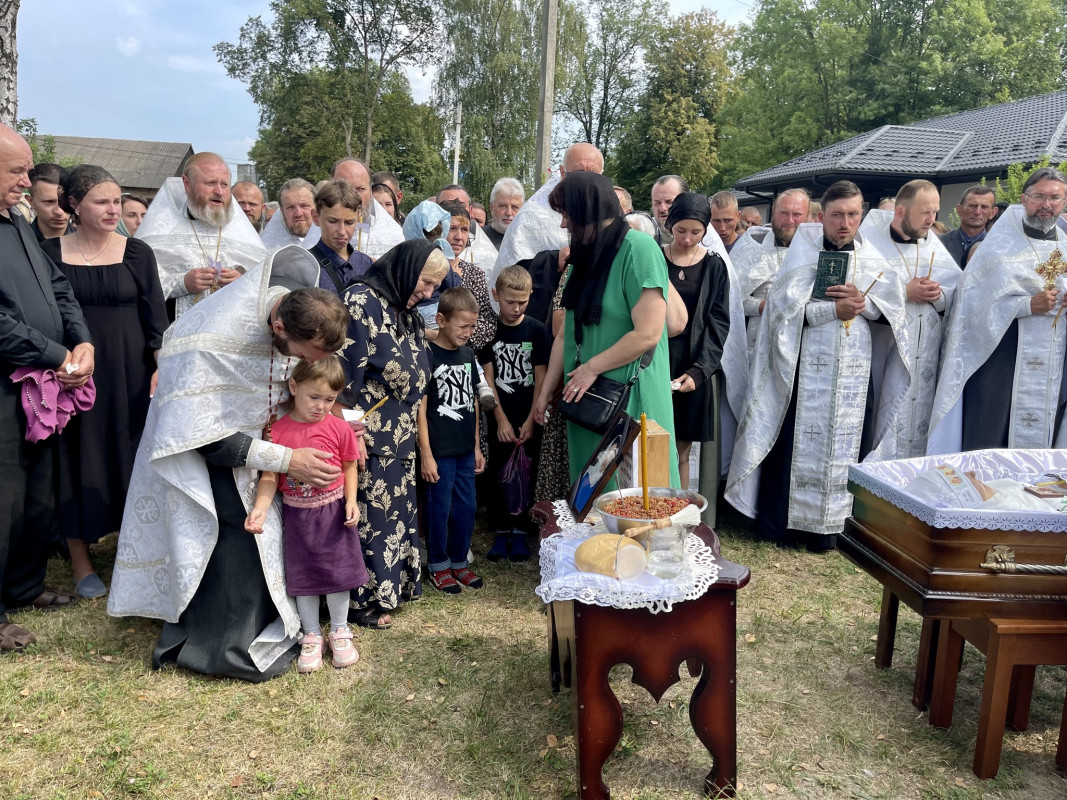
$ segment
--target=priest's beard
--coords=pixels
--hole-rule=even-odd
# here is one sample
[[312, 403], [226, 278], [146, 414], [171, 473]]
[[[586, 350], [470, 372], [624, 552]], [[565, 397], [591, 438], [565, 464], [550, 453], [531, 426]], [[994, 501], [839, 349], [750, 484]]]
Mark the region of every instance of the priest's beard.
[[901, 230], [906, 238], [913, 240], [925, 239], [926, 236], [930, 229], [923, 231], [912, 225], [906, 215], [901, 221]]
[[231, 221], [233, 212], [232, 204], [226, 204], [216, 207], [207, 202], [201, 203], [190, 194], [187, 199], [189, 210], [193, 217], [212, 227], [223, 228]]
[[1031, 228], [1047, 233], [1056, 225], [1056, 217], [1053, 216], [1045, 218], [1034, 215], [1024, 215], [1024, 221], [1025, 225]]
[[286, 333], [277, 331], [272, 329], [271, 333], [272, 337], [272, 345], [280, 354], [287, 356], [291, 356], [290, 341]]

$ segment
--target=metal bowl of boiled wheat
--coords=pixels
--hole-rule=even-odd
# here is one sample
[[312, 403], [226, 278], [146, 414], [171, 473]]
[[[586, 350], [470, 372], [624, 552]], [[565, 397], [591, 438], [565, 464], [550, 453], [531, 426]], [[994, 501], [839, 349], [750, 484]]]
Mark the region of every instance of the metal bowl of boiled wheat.
[[642, 488], [638, 487], [608, 492], [601, 495], [594, 503], [594, 510], [602, 519], [607, 530], [613, 533], [621, 534], [632, 528], [643, 526], [656, 519], [672, 516], [685, 508], [686, 504], [696, 505], [700, 514], [706, 510], [708, 503], [706, 498], [697, 492], [666, 487], [649, 487], [650, 509], [646, 512], [643, 508]]

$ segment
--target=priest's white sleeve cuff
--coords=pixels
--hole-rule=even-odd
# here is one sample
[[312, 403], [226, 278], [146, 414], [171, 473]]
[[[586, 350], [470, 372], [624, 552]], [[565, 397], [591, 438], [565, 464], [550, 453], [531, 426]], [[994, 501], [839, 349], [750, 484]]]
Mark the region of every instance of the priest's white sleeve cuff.
[[808, 302], [806, 307], [805, 314], [807, 322], [809, 326], [815, 326], [837, 320], [836, 303], [832, 301], [817, 300]]
[[759, 317], [759, 306], [762, 301], [760, 298], [750, 296], [743, 299], [743, 309], [746, 317]]
[[1032, 315], [1031, 304], [1031, 296], [1024, 296], [1019, 298], [1018, 297], [1019, 305], [1015, 317], [1017, 319], [1021, 319]]
[[286, 473], [293, 453], [292, 449], [265, 440], [253, 439], [250, 445], [245, 466], [262, 472]]
[[943, 289], [935, 301], [932, 302], [933, 309], [939, 313], [944, 313], [947, 307], [947, 300]]

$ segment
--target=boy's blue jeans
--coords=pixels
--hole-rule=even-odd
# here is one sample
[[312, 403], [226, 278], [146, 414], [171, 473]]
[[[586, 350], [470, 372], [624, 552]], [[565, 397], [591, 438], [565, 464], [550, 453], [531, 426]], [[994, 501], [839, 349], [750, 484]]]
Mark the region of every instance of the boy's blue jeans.
[[439, 477], [438, 483], [426, 483], [427, 510], [426, 514], [428, 537], [428, 569], [433, 573], [451, 568], [459, 570], [468, 566], [467, 558], [471, 543], [476, 510], [475, 479], [474, 473], [475, 455], [473, 450], [467, 455], [435, 458]]

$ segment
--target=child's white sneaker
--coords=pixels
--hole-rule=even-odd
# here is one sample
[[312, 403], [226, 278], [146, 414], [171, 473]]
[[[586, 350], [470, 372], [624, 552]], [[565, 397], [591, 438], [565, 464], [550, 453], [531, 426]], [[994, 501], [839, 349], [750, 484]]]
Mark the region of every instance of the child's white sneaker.
[[297, 668], [298, 673], [304, 674], [316, 672], [323, 667], [323, 653], [324, 641], [321, 634], [306, 634], [300, 639], [301, 651], [298, 659]]
[[353, 635], [350, 629], [346, 627], [331, 630], [329, 637], [330, 646], [332, 651], [332, 665], [336, 668], [342, 668], [350, 666], [358, 661], [359, 655], [353, 644]]

